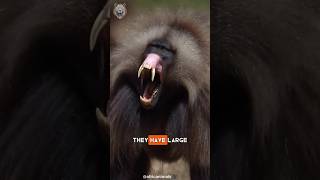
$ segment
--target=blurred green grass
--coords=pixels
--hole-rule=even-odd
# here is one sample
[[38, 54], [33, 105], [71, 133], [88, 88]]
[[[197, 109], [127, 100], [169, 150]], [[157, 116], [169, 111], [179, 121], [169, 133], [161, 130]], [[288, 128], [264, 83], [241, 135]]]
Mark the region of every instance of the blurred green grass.
[[175, 9], [181, 7], [186, 8], [190, 8], [198, 10], [209, 10], [210, 0], [131, 0], [135, 3], [132, 4], [136, 7], [135, 8], [148, 9], [152, 8], [163, 7]]

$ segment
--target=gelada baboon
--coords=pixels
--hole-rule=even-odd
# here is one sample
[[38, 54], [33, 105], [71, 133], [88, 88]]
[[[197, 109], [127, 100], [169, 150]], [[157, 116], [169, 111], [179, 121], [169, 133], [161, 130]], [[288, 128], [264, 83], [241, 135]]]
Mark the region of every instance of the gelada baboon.
[[[188, 10], [175, 12], [161, 9], [148, 14], [144, 13], [137, 15], [130, 14], [122, 20], [113, 19], [110, 26], [111, 31], [110, 87], [110, 98], [107, 109], [107, 120], [110, 126], [110, 161], [111, 179], [142, 179], [142, 174], [148, 174], [154, 170], [154, 161], [171, 164], [184, 162], [186, 169], [185, 173], [189, 177], [183, 177], [172, 171], [165, 170], [159, 173], [176, 175], [181, 179], [209, 179], [210, 159], [210, 116], [209, 112], [210, 104], [210, 52], [210, 37], [209, 16], [203, 13], [194, 13]], [[146, 137], [153, 134], [166, 134], [170, 137], [186, 137], [188, 142], [171, 144], [167, 146], [150, 146], [145, 143], [134, 143], [133, 138], [138, 137]]]

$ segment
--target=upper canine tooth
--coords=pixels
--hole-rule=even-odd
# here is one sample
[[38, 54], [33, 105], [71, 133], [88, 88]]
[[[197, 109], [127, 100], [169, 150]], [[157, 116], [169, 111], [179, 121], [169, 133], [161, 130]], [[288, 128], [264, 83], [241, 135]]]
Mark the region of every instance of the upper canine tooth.
[[142, 64], [139, 68], [138, 73], [138, 78], [140, 78], [141, 73], [144, 68]]
[[155, 73], [155, 68], [152, 68], [151, 79], [152, 83], [154, 81]]

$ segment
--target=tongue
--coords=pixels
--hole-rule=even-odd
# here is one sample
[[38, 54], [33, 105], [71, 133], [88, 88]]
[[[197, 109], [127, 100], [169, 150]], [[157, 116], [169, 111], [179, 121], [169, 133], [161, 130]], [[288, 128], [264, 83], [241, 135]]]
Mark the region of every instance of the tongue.
[[152, 83], [148, 83], [144, 91], [143, 96], [144, 98], [149, 99], [152, 97], [153, 92], [155, 85]]
[[148, 54], [146, 58], [143, 63], [143, 64], [147, 64], [153, 68], [157, 69], [158, 72], [161, 72], [162, 71], [162, 67], [160, 63], [161, 61], [161, 59], [159, 55], [153, 53], [149, 53], [151, 54]]

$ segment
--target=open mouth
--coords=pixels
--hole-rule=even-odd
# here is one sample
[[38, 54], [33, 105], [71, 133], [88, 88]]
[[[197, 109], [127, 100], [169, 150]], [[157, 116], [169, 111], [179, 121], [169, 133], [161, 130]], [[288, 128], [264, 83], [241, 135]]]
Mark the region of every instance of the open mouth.
[[155, 106], [158, 101], [160, 94], [161, 90], [162, 78], [162, 70], [161, 59], [159, 55], [155, 54], [151, 53], [153, 54], [148, 54], [148, 56], [147, 57], [139, 68], [138, 73], [138, 78], [140, 93], [140, 102], [143, 107], [147, 109], [149, 109]]

